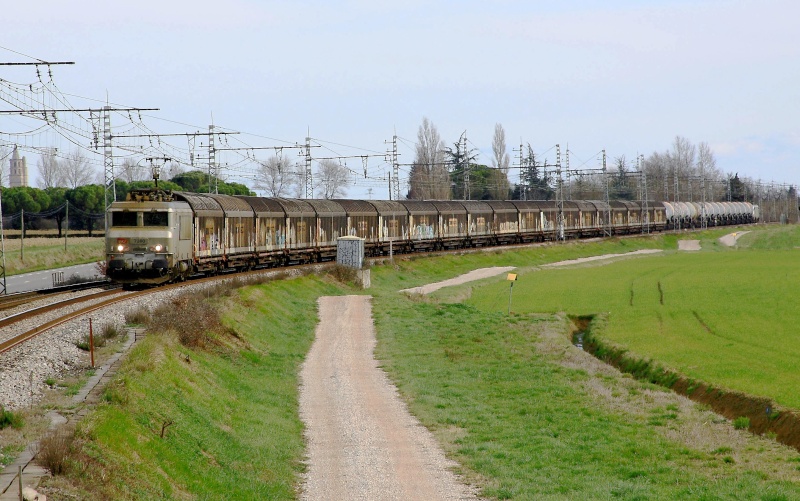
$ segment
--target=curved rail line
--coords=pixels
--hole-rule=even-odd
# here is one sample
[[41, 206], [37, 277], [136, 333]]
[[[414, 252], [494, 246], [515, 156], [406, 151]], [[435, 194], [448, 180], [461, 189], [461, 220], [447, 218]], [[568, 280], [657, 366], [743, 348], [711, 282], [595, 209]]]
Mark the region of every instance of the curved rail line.
[[[0, 320], [0, 328], [52, 311], [83, 302], [94, 300], [108, 296], [119, 296], [106, 299], [96, 304], [68, 313], [53, 320], [44, 323], [26, 332], [13, 336], [7, 340], [0, 342], [0, 354], [20, 344], [51, 328], [92, 311], [125, 299], [131, 298], [133, 293], [122, 295], [123, 290], [116, 289], [71, 299], [47, 305], [20, 313]], [[139, 294], [149, 292], [142, 290]]]
[[[102, 291], [95, 294], [87, 295], [49, 304], [44, 306], [26, 311], [0, 319], [0, 328], [5, 327], [42, 314], [60, 309], [76, 304], [110, 296], [112, 296], [97, 303], [63, 315], [4, 341], [0, 341], [0, 353], [7, 351], [41, 334], [54, 327], [94, 311], [118, 302], [142, 296], [148, 294], [186, 286], [187, 282], [181, 282], [150, 289], [135, 291], [125, 291], [120, 288]], [[285, 268], [278, 270], [273, 269], [267, 270], [258, 270], [246, 273], [232, 274], [227, 274], [210, 277], [199, 278], [191, 281], [191, 284], [226, 280], [253, 274], [275, 271], [283, 271], [289, 268]], [[311, 267], [320, 265], [306, 265]]]

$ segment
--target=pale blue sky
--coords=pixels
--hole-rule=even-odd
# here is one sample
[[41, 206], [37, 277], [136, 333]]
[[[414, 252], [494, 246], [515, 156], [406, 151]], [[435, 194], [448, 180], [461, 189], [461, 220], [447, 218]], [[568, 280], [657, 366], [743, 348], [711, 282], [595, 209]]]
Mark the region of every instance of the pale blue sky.
[[[215, 125], [256, 135], [236, 138], [251, 146], [272, 146], [303, 141], [308, 131], [329, 148], [315, 150], [316, 156], [349, 155], [384, 151], [393, 134], [413, 141], [423, 116], [429, 117], [449, 146], [466, 130], [469, 141], [483, 152], [481, 162], [489, 164], [494, 123], [504, 124], [510, 149], [523, 141], [552, 160], [556, 142], [574, 152], [573, 163], [597, 166], [597, 153], [605, 147], [609, 158], [666, 151], [676, 135], [711, 144], [721, 170], [768, 181], [797, 183], [800, 154], [800, 31], [800, 2], [790, 0], [728, 1], [366, 1], [208, 1], [66, 2], [49, 0], [6, 5], [0, 45], [41, 59], [76, 61], [76, 66], [54, 67], [55, 81], [63, 92], [125, 105], [161, 108], [144, 121], [157, 132], [188, 132], [209, 126], [212, 114]], [[378, 181], [362, 181], [349, 194], [360, 197], [372, 186], [374, 198], [387, 198], [387, 189]], [[228, 153], [231, 178], [250, 175], [240, 158]], [[382, 159], [369, 160], [370, 177], [382, 177], [388, 168]], [[400, 142], [401, 162], [411, 162], [413, 154], [408, 142]], [[0, 79], [27, 81], [17, 68]], [[26, 60], [2, 50], [2, 61]], [[348, 166], [361, 172], [361, 160], [347, 160]], [[90, 103], [74, 98], [73, 106], [86, 106]]]

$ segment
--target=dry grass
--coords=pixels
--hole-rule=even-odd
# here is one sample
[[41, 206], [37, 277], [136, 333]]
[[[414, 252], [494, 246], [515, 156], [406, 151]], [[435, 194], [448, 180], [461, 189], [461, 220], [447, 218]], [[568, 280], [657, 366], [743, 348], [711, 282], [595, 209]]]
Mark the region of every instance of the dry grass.
[[151, 318], [150, 313], [146, 308], [140, 307], [134, 310], [126, 312], [124, 316], [127, 325], [147, 325]]
[[24, 239], [24, 260], [23, 256], [23, 241], [19, 239], [4, 239], [4, 246], [6, 265], [6, 274], [11, 275], [67, 266], [101, 261], [105, 259], [103, 252], [104, 245], [102, 237], [86, 237], [68, 238], [66, 249], [64, 239], [35, 237]]
[[59, 475], [65, 472], [70, 456], [74, 439], [75, 441], [74, 431], [66, 427], [62, 427], [44, 436], [39, 442], [39, 449], [36, 459], [38, 464], [49, 471], [54, 476]]
[[[218, 337], [224, 335], [230, 334], [231, 330], [222, 324], [219, 308], [216, 302], [201, 296], [190, 294], [185, 294], [159, 306], [153, 313], [147, 325], [149, 331], [165, 331], [175, 333], [183, 346], [194, 348], [203, 348], [219, 344]], [[229, 289], [223, 287], [217, 293]]]

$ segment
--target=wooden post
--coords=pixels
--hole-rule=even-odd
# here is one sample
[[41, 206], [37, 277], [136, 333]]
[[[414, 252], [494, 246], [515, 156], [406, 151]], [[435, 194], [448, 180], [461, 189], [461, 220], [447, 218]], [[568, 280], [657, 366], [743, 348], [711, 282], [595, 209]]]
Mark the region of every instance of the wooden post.
[[23, 501], [23, 492], [22, 471], [22, 465], [18, 466], [18, 476], [19, 496], [19, 501]]
[[94, 358], [94, 352], [93, 335], [92, 320], [93, 319], [89, 318], [89, 343], [90, 351], [91, 367], [93, 368], [95, 367]]

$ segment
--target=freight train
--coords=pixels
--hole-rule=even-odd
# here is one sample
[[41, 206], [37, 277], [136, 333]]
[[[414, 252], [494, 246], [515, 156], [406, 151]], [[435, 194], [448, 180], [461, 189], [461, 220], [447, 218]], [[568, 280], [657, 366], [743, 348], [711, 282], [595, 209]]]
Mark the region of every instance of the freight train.
[[193, 275], [330, 260], [335, 258], [338, 237], [356, 236], [364, 239], [365, 254], [369, 256], [524, 243], [549, 240], [664, 231], [670, 229], [752, 223], [759, 219], [758, 206], [743, 202], [713, 202], [704, 204], [687, 202], [586, 201], [582, 200], [562, 201], [438, 201], [316, 200], [190, 193], [155, 188], [130, 191], [126, 200], [112, 203], [107, 213], [106, 256], [106, 274], [113, 281], [125, 284], [158, 284], [185, 279]]

